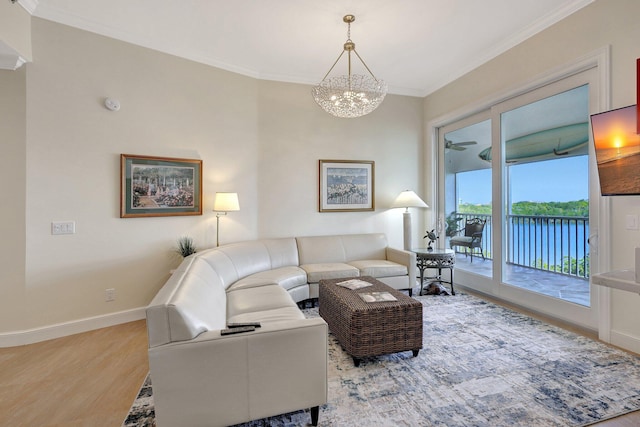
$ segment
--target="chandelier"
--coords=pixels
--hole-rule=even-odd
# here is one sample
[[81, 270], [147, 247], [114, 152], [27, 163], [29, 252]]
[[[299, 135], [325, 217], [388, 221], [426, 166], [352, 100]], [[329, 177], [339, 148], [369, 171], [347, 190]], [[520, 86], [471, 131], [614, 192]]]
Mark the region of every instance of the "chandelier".
[[[312, 88], [312, 94], [314, 99], [323, 110], [337, 117], [346, 118], [353, 118], [363, 116], [373, 111], [382, 103], [387, 91], [387, 84], [382, 80], [376, 78], [357, 52], [355, 46], [350, 37], [350, 24], [355, 21], [355, 15], [345, 15], [342, 20], [348, 24], [347, 40], [344, 44], [344, 48], [321, 82], [316, 86]], [[347, 52], [348, 60], [348, 75], [344, 75], [327, 78], [345, 52]], [[370, 75], [351, 74], [351, 55], [353, 51]]]

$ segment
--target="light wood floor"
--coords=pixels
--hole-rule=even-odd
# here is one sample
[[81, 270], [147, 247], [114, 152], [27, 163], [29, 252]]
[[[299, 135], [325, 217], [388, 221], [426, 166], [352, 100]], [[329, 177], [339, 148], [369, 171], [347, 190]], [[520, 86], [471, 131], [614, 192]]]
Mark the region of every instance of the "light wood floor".
[[0, 349], [0, 426], [27, 426], [32, 427], [69, 426], [98, 427], [109, 426], [120, 427], [126, 416], [148, 371], [146, 323], [142, 320], [31, 345]]
[[[148, 371], [146, 326], [144, 321], [138, 321], [99, 330], [26, 346], [0, 349], [0, 426], [48, 427], [53, 426], [120, 427], [126, 416]], [[600, 427], [636, 427], [640, 425], [640, 412], [596, 424]], [[590, 333], [572, 329], [577, 333]]]

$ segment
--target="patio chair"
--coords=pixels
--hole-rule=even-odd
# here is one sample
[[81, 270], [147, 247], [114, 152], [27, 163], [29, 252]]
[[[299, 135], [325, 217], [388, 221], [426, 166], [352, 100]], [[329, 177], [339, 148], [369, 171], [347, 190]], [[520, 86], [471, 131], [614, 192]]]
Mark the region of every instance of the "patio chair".
[[482, 248], [482, 240], [483, 232], [486, 220], [478, 218], [473, 218], [465, 221], [464, 231], [464, 235], [455, 236], [450, 239], [450, 246], [452, 250], [456, 246], [461, 246], [465, 248], [465, 255], [466, 257], [469, 250], [471, 257], [471, 262], [473, 262], [474, 248], [480, 249], [478, 250], [484, 261], [485, 257]]

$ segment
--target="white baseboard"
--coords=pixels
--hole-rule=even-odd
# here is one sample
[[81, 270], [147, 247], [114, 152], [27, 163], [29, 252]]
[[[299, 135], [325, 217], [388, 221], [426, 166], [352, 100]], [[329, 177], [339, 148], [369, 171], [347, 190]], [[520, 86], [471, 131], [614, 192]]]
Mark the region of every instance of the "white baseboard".
[[638, 354], [640, 354], [640, 338], [611, 330], [610, 333], [610, 344]]
[[82, 319], [70, 322], [61, 323], [28, 330], [0, 333], [0, 348], [12, 347], [31, 344], [52, 339], [59, 338], [80, 333], [112, 326], [133, 321], [140, 320], [145, 318], [145, 307]]

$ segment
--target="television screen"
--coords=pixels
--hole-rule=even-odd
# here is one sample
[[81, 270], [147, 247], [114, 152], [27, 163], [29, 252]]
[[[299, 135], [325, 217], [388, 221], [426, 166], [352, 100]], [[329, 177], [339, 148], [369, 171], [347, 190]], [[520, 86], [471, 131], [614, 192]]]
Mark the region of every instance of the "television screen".
[[637, 133], [637, 112], [636, 105], [630, 106], [597, 114], [591, 115], [591, 120], [601, 192], [602, 196], [621, 195], [640, 195], [640, 137]]

